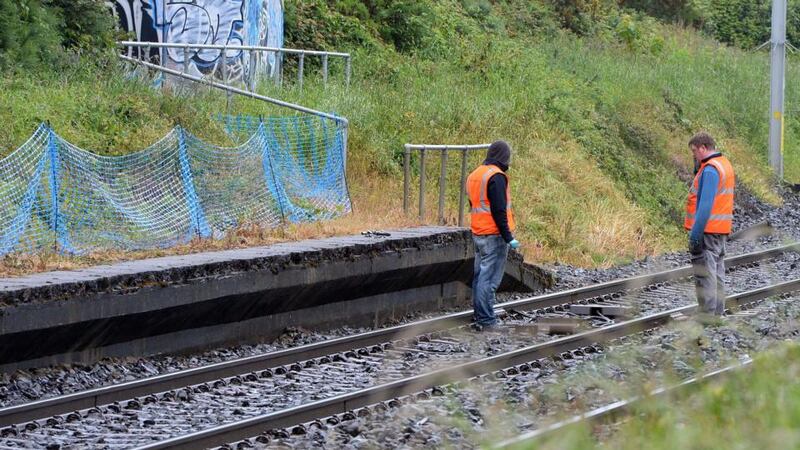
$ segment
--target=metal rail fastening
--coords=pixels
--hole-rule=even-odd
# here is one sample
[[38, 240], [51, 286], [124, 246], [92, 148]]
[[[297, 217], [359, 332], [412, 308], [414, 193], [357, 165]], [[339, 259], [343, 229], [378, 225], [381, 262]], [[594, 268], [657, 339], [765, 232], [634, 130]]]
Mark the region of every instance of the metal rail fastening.
[[460, 184], [458, 223], [458, 227], [463, 226], [466, 194], [465, 184], [467, 176], [467, 156], [470, 151], [479, 151], [488, 149], [490, 144], [462, 145], [439, 145], [417, 144], [404, 144], [404, 186], [403, 203], [404, 213], [408, 213], [410, 205], [411, 159], [412, 151], [419, 151], [419, 220], [425, 222], [425, 196], [426, 170], [426, 155], [428, 151], [440, 151], [441, 165], [439, 184], [437, 222], [444, 225], [444, 217], [446, 186], [448, 155], [449, 150], [461, 153]]

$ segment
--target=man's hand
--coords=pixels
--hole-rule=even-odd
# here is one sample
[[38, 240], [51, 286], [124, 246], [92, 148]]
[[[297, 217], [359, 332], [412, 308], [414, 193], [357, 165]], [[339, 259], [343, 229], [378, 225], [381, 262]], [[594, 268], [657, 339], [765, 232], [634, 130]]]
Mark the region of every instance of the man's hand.
[[689, 250], [691, 254], [700, 254], [702, 251], [702, 238], [698, 239], [690, 237], [689, 240]]
[[520, 243], [517, 239], [512, 239], [514, 240], [510, 241], [508, 245], [513, 249], [515, 249], [515, 250], [519, 248], [521, 244]]

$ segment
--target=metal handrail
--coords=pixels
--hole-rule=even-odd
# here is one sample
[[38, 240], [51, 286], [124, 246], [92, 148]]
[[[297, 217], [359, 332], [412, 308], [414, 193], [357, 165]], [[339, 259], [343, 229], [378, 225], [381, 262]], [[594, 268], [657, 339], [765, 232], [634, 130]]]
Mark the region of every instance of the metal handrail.
[[145, 42], [140, 41], [118, 41], [117, 44], [121, 46], [132, 46], [162, 48], [182, 48], [187, 47], [191, 48], [214, 49], [250, 50], [263, 51], [269, 51], [294, 54], [325, 55], [343, 57], [351, 57], [350, 53], [325, 51], [319, 50], [308, 50], [288, 48], [259, 46], [229, 45], [207, 44], [171, 43]]
[[[348, 88], [350, 84], [352, 65], [352, 57], [350, 53], [325, 51], [319, 50], [307, 50], [290, 48], [259, 46], [231, 45], [203, 44], [175, 43], [146, 42], [138, 41], [118, 41], [117, 45], [123, 47], [156, 48], [168, 48], [183, 49], [185, 56], [190, 49], [235, 50], [242, 50], [250, 52], [273, 52], [279, 55], [283, 53], [298, 55], [298, 83], [301, 89], [303, 84], [304, 60], [305, 55], [316, 56], [322, 56], [323, 83], [327, 86], [328, 76], [328, 57], [339, 57], [345, 59], [345, 83]], [[184, 64], [186, 64], [187, 57], [184, 58]]]
[[122, 59], [129, 62], [135, 63], [169, 74], [214, 87], [223, 90], [267, 102], [280, 106], [340, 122], [347, 126], [349, 121], [346, 118], [323, 112], [299, 105], [272, 98], [207, 79], [195, 76], [159, 65], [140, 60], [123, 55], [117, 55]]
[[349, 123], [348, 119], [332, 114], [319, 111], [306, 107], [265, 96], [221, 83], [212, 80], [208, 80], [165, 67], [122, 55], [117, 55], [123, 60], [161, 71], [161, 72], [176, 76], [203, 84], [207, 84], [218, 89], [270, 103], [283, 107], [333, 120], [343, 125], [343, 150], [344, 172], [346, 177], [347, 171], [347, 150], [349, 130]]
[[468, 151], [487, 150], [491, 144], [457, 145], [404, 144], [404, 192], [403, 203], [404, 211], [407, 215], [409, 209], [411, 152], [416, 150], [420, 152], [419, 209], [419, 219], [424, 222], [425, 212], [424, 192], [425, 188], [425, 154], [427, 150], [441, 151], [441, 170], [439, 184], [438, 215], [438, 223], [444, 223], [444, 208], [446, 173], [448, 156], [448, 151], [461, 151], [461, 166], [458, 227], [463, 226], [466, 191], [465, 185], [467, 174], [467, 155]]

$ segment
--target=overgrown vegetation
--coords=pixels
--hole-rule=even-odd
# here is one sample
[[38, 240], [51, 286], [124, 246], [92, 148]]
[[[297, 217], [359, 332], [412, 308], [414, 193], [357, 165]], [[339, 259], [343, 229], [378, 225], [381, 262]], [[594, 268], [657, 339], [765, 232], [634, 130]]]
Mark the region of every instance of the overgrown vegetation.
[[197, 130], [209, 139], [222, 145], [230, 143], [221, 125], [212, 119], [212, 115], [225, 109], [225, 100], [217, 93], [204, 90], [190, 98], [162, 93], [143, 82], [128, 76], [115, 65], [100, 69], [92, 65], [70, 65], [58, 73], [42, 71], [34, 74], [24, 72], [0, 77], [0, 104], [7, 106], [0, 109], [0, 122], [5, 125], [0, 131], [0, 147], [7, 152], [23, 143], [39, 123], [46, 122], [69, 141], [89, 150], [106, 155], [118, 155], [141, 149], [160, 139], [174, 126], [181, 125], [190, 130]]
[[89, 54], [95, 59], [113, 47], [114, 29], [114, 20], [103, 0], [0, 0], [0, 68], [5, 70], [18, 69], [45, 71], [62, 68], [69, 63], [68, 57], [83, 54]]
[[[326, 91], [312, 75], [316, 62], [308, 57], [304, 91], [291, 87], [291, 71], [281, 89], [265, 82], [261, 92], [349, 117], [351, 124], [348, 173], [357, 213], [353, 229], [384, 225], [387, 210], [396, 218], [402, 202], [402, 145], [407, 142], [442, 143], [477, 143], [504, 137], [516, 150], [511, 173], [526, 257], [536, 261], [564, 261], [586, 265], [605, 265], [686, 245], [679, 223], [692, 163], [685, 143], [693, 132], [706, 128], [719, 138], [722, 148], [733, 158], [743, 185], [764, 200], [777, 202], [765, 156], [768, 68], [766, 56], [723, 47], [694, 30], [668, 22], [683, 20], [701, 27], [708, 23], [687, 13], [679, 20], [648, 9], [657, 2], [633, 2], [622, 8], [614, 1], [430, 0], [286, 0], [286, 46], [346, 50], [354, 52], [354, 85], [347, 91], [336, 81], [343, 67], [332, 63], [331, 84]], [[193, 97], [162, 95], [102, 58], [99, 64], [70, 64], [58, 71], [24, 71], [0, 76], [0, 119], [0, 146], [9, 151], [24, 141], [38, 122], [49, 120], [55, 129], [80, 146], [107, 154], [123, 153], [149, 145], [177, 123], [215, 143], [230, 143], [210, 117], [214, 113], [287, 114], [254, 101], [234, 99], [229, 109], [223, 96], [203, 90]], [[786, 175], [790, 181], [800, 182], [799, 128], [796, 121], [787, 121]], [[457, 197], [458, 164], [451, 164], [448, 218], [453, 222]], [[437, 161], [429, 162], [429, 205], [435, 206]], [[798, 97], [795, 86], [787, 84], [787, 111]], [[61, 37], [59, 50], [76, 47]], [[796, 66], [789, 64], [789, 78], [798, 76]], [[290, 72], [295, 61], [286, 60]], [[680, 3], [687, 9], [697, 3]]]
[[[380, 10], [357, 13], [344, 2], [330, 4], [316, 0], [289, 1], [296, 10], [312, 9], [328, 23], [345, 23], [352, 19], [363, 25], [357, 37], [342, 30], [337, 41], [315, 42], [321, 48], [355, 48], [358, 64], [358, 92], [319, 95], [314, 89], [290, 97], [306, 104], [322, 105], [350, 117], [354, 127], [351, 153], [364, 172], [399, 176], [399, 150], [404, 142], [481, 142], [502, 137], [511, 140], [518, 152], [511, 172], [517, 194], [525, 200], [516, 202], [528, 255], [537, 260], [565, 259], [585, 264], [604, 264], [685, 244], [679, 226], [691, 164], [685, 142], [694, 131], [706, 128], [717, 136], [738, 167], [742, 184], [766, 200], [776, 202], [763, 152], [767, 131], [766, 115], [768, 86], [766, 56], [725, 48], [683, 27], [663, 23], [632, 9], [620, 9], [615, 2], [506, 2], [454, 1], [417, 2], [418, 13], [410, 12], [404, 21], [423, 24], [411, 47], [387, 38]], [[787, 175], [794, 180], [799, 179], [797, 151], [787, 151]], [[791, 143], [798, 126], [790, 121], [786, 140]], [[437, 179], [436, 162], [429, 164], [429, 179]], [[401, 8], [402, 2], [386, 2]], [[796, 90], [788, 88], [789, 99]]]
[[[693, 27], [722, 42], [745, 49], [752, 49], [770, 40], [771, 8], [772, 0], [622, 0], [617, 3], [624, 7], [640, 11], [664, 21]], [[800, 43], [800, 3], [796, 0], [788, 0], [787, 17], [787, 38], [792, 43]], [[598, 9], [598, 5], [607, 5], [603, 10], [613, 12], [617, 2], [562, 0], [555, 0], [557, 4], [561, 2], [571, 6], [577, 17], [586, 17], [587, 12]]]
[[517, 449], [555, 449], [568, 448], [576, 450], [600, 448], [627, 449], [657, 449], [760, 448], [796, 448], [800, 442], [797, 431], [800, 421], [796, 401], [800, 394], [800, 386], [796, 381], [800, 371], [800, 345], [786, 344], [780, 348], [757, 357], [752, 366], [726, 375], [722, 380], [709, 382], [698, 392], [676, 403], [672, 397], [650, 399], [639, 403], [629, 418], [616, 428], [615, 432], [598, 446], [587, 427], [568, 433], [562, 433], [550, 439], [516, 446]]

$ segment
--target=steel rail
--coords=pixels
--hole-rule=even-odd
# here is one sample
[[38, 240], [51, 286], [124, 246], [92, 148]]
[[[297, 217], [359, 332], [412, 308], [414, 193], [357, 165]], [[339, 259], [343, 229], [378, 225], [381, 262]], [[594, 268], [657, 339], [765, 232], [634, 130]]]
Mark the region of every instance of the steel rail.
[[[555, 356], [567, 351], [660, 327], [672, 321], [675, 317], [694, 314], [698, 305], [688, 305], [681, 307], [543, 343], [392, 382], [239, 421], [140, 447], [141, 450], [207, 448], [255, 436], [269, 429], [282, 428], [335, 414], [339, 414], [458, 381], [543, 358]], [[726, 297], [726, 306], [731, 309], [776, 295], [800, 290], [800, 278], [791, 281]]]
[[500, 442], [491, 447], [497, 449], [508, 448], [560, 432], [566, 428], [587, 422], [596, 423], [605, 423], [617, 417], [629, 414], [632, 408], [641, 401], [661, 396], [703, 384], [711, 380], [715, 380], [732, 372], [750, 365], [753, 361], [750, 357], [739, 363], [710, 372], [698, 377], [694, 377], [674, 385], [653, 390], [644, 395], [640, 395], [615, 402], [549, 425]]
[[117, 55], [120, 59], [172, 75], [214, 87], [226, 91], [253, 98], [279, 106], [333, 120], [342, 123], [347, 127], [349, 123], [346, 118], [323, 112], [299, 105], [265, 96], [241, 89], [222, 83], [213, 80], [195, 76], [159, 65], [143, 61], [123, 55]]
[[[472, 317], [472, 311], [464, 311], [433, 318], [277, 351], [146, 378], [7, 407], [0, 409], [0, 427], [88, 408], [192, 385], [297, 362], [398, 339], [408, 338], [469, 323]], [[690, 276], [692, 272], [691, 266], [609, 282], [496, 304], [495, 309], [522, 309], [554, 307], [586, 299]], [[725, 263], [733, 267], [772, 258], [787, 252], [800, 251], [800, 244], [793, 244], [727, 258]]]

